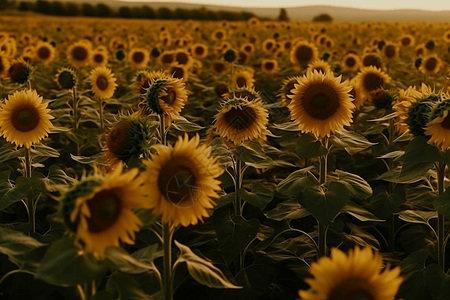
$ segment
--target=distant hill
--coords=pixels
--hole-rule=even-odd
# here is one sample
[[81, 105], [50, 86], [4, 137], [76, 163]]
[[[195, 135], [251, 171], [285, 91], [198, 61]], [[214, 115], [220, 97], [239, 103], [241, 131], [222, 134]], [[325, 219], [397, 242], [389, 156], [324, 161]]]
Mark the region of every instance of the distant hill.
[[[316, 5], [310, 6], [302, 6], [285, 8], [291, 21], [302, 21], [307, 22], [311, 21], [313, 17], [323, 13], [331, 15], [336, 22], [355, 22], [372, 21], [395, 22], [450, 22], [450, 11], [433, 11], [413, 9], [383, 10], [360, 9], [358, 8], [334, 6]], [[264, 8], [258, 7], [254, 8], [246, 7], [238, 7], [218, 5], [189, 4], [176, 2], [133, 2], [114, 0], [59, 0], [63, 2], [89, 3], [95, 5], [99, 3], [103, 3], [108, 5], [112, 8], [117, 9], [121, 6], [128, 6], [133, 7], [147, 5], [155, 9], [162, 7], [166, 7], [172, 10], [177, 8], [192, 9], [204, 7], [209, 10], [216, 11], [223, 10], [235, 12], [247, 11], [253, 13], [261, 18], [265, 18], [276, 19], [279, 14], [279, 9], [273, 8]], [[35, 0], [24, 0], [28, 2], [35, 2]]]

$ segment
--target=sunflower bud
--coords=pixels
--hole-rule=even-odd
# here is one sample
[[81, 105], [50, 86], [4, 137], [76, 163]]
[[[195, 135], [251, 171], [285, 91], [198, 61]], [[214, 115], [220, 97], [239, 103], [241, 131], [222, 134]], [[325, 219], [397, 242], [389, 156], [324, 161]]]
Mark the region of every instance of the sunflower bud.
[[57, 75], [56, 81], [59, 87], [63, 89], [71, 89], [75, 87], [76, 85], [76, 76], [73, 70], [64, 68]]
[[150, 110], [160, 115], [163, 113], [163, 112], [159, 104], [159, 94], [161, 90], [165, 87], [168, 81], [169, 80], [165, 79], [161, 78], [162, 79], [156, 79], [151, 83], [149, 88], [148, 88], [144, 97], [144, 98], [146, 102], [147, 110]]
[[32, 72], [32, 67], [22, 59], [20, 59], [12, 62], [8, 71], [8, 76], [12, 82], [20, 84], [22, 84], [26, 83], [29, 79]]
[[432, 50], [435, 46], [435, 42], [433, 40], [429, 40], [425, 45], [425, 46], [428, 50]]
[[230, 62], [230, 63], [235, 61], [237, 57], [237, 55], [236, 51], [232, 49], [228, 49], [224, 54], [224, 57], [225, 61]]
[[415, 68], [417, 69], [421, 66], [423, 59], [420, 57], [416, 59], [414, 63]]
[[121, 61], [125, 58], [125, 53], [123, 49], [121, 49], [117, 51], [115, 55], [118, 60]]
[[377, 46], [379, 50], [383, 50], [382, 49], [386, 43], [384, 40], [382, 40], [378, 42]]
[[383, 88], [379, 88], [375, 90], [370, 92], [369, 95], [370, 98], [375, 107], [382, 109], [386, 108], [390, 108], [392, 106], [393, 98], [391, 94]]
[[151, 56], [157, 58], [155, 57], [159, 57], [161, 53], [158, 48], [154, 47], [151, 52]]

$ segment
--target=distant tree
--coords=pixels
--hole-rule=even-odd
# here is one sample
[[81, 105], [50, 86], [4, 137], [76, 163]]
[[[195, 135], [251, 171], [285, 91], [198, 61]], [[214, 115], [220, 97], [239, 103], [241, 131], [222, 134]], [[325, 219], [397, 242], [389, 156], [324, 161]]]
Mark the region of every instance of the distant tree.
[[206, 10], [205, 13], [206, 16], [205, 17], [206, 20], [219, 20], [218, 14], [214, 11], [204, 9]]
[[174, 10], [173, 15], [175, 19], [177, 19], [186, 20], [191, 18], [192, 10], [189, 10], [181, 8], [178, 8]]
[[88, 3], [83, 3], [81, 8], [81, 12], [83, 16], [87, 16], [92, 17], [97, 15], [96, 8], [92, 5]]
[[243, 11], [239, 14], [241, 14], [241, 19], [243, 20], [247, 20], [253, 17], [255, 17], [255, 14], [251, 13], [252, 12]]
[[118, 11], [118, 17], [123, 18], [132, 18], [133, 16], [132, 11], [129, 7], [125, 6], [121, 6]]
[[137, 18], [141, 19], [145, 18], [144, 14], [141, 8], [142, 7], [133, 7], [130, 9], [131, 13], [131, 17], [129, 18]]
[[29, 11], [33, 10], [33, 6], [31, 2], [27, 2], [21, 1], [20, 3], [19, 1], [18, 10], [21, 11]]
[[281, 8], [280, 11], [278, 18], [278, 21], [286, 21], [286, 22], [290, 21], [290, 20], [285, 9], [283, 8]]
[[100, 3], [95, 6], [96, 10], [97, 16], [102, 17], [109, 17], [113, 15], [112, 10], [108, 5], [101, 3]]
[[81, 14], [80, 7], [77, 3], [71, 2], [67, 2], [66, 5], [66, 12], [68, 16], [77, 16]]
[[171, 10], [169, 8], [165, 7], [160, 7], [157, 11], [157, 18], [162, 19], [173, 19], [173, 14]]
[[239, 19], [239, 15], [238, 14], [233, 12], [220, 10], [219, 12], [218, 10], [218, 15], [219, 19], [230, 20], [237, 20]]
[[44, 0], [38, 0], [35, 5], [34, 11], [38, 13], [49, 14], [51, 10], [51, 7], [49, 2]]
[[141, 8], [142, 9], [142, 13], [144, 17], [144, 18], [149, 19], [154, 19], [156, 17], [156, 13], [155, 13], [154, 9], [146, 5]]
[[9, 4], [9, 1], [7, 0], [0, 0], [0, 10], [3, 10], [7, 8]]
[[66, 7], [62, 2], [56, 1], [52, 1], [50, 4], [50, 14], [55, 15], [63, 16], [67, 15]]
[[333, 18], [328, 14], [324, 13], [319, 15], [318, 15], [313, 18], [312, 21], [315, 22], [332, 22], [333, 20]]

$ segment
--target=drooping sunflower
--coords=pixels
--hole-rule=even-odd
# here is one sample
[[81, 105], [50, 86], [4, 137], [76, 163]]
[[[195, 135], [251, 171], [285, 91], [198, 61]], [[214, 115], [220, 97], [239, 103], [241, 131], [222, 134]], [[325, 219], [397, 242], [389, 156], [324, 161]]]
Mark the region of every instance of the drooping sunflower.
[[280, 90], [280, 96], [282, 101], [282, 105], [287, 107], [291, 101], [291, 97], [293, 96], [292, 90], [295, 88], [295, 84], [299, 84], [299, 81], [300, 77], [296, 76], [295, 77], [291, 77], [284, 80]]
[[299, 295], [302, 300], [349, 300], [354, 299], [389, 300], [394, 299], [403, 280], [403, 278], [399, 276], [401, 271], [400, 267], [396, 267], [392, 269], [386, 268], [382, 273], [383, 261], [382, 256], [376, 252], [375, 255], [370, 247], [366, 247], [362, 249], [356, 247], [349, 251], [348, 255], [336, 248], [331, 248], [331, 258], [327, 257], [322, 257], [316, 262], [311, 264], [310, 272], [315, 278], [304, 279], [310, 286], [309, 290], [300, 290]]
[[105, 257], [105, 250], [112, 246], [119, 247], [119, 240], [128, 244], [134, 244], [135, 232], [139, 231], [142, 222], [131, 210], [138, 208], [150, 208], [144, 187], [144, 177], [139, 175], [139, 170], [135, 168], [123, 173], [123, 164], [119, 164], [114, 170], [106, 175], [95, 174], [87, 177], [75, 183], [73, 187], [64, 193], [60, 201], [65, 222], [74, 233], [76, 242], [81, 242], [86, 252], [91, 252], [102, 261]]
[[89, 65], [89, 64], [91, 60], [92, 51], [91, 46], [90, 44], [82, 41], [78, 41], [69, 46], [69, 47], [66, 53], [67, 58], [72, 66], [76, 68], [83, 67]]
[[10, 67], [10, 62], [8, 58], [1, 56], [0, 57], [0, 78], [6, 78], [8, 74], [8, 71]]
[[16, 144], [18, 146], [25, 146], [26, 148], [30, 148], [32, 144], [39, 143], [43, 138], [47, 137], [50, 130], [54, 127], [50, 120], [55, 118], [49, 114], [50, 109], [47, 109], [47, 103], [42, 103], [43, 98], [37, 94], [36, 90], [21, 90], [9, 95], [8, 98], [4, 104], [0, 106], [0, 134], [5, 137], [8, 142]]
[[53, 46], [48, 42], [39, 41], [35, 48], [35, 52], [34, 57], [45, 65], [49, 64], [52, 60], [53, 61], [56, 56], [56, 52]]
[[315, 45], [306, 41], [298, 41], [292, 48], [290, 55], [290, 60], [296, 69], [306, 68], [308, 64], [314, 61], [319, 58], [319, 51]]
[[395, 119], [395, 127], [397, 132], [401, 134], [409, 130], [407, 125], [405, 121], [407, 120], [408, 116], [408, 111], [410, 108], [422, 95], [419, 91], [417, 91], [415, 87], [410, 86], [406, 89], [401, 89], [398, 94], [398, 98], [396, 100], [393, 104], [393, 108], [398, 116]]
[[77, 78], [75, 73], [73, 69], [67, 68], [61, 68], [56, 75], [55, 81], [61, 89], [71, 89], [75, 87], [77, 83]]
[[261, 62], [261, 71], [266, 74], [273, 74], [278, 72], [278, 60], [274, 59], [263, 59]]
[[22, 84], [26, 83], [29, 79], [33, 71], [33, 70], [32, 66], [23, 59], [19, 58], [12, 61], [11, 61], [7, 76], [11, 81], [15, 83]]
[[361, 62], [362, 66], [365, 67], [373, 66], [379, 69], [382, 69], [382, 61], [380, 57], [377, 54], [373, 53], [367, 53], [362, 57]]
[[445, 99], [435, 105], [430, 114], [429, 121], [426, 126], [425, 135], [430, 136], [428, 143], [437, 145], [442, 151], [447, 151], [450, 147], [450, 118], [449, 114], [450, 108], [450, 99]]
[[423, 58], [422, 62], [419, 68], [419, 71], [426, 75], [429, 75], [438, 73], [441, 68], [442, 64], [442, 63], [441, 59], [436, 55], [438, 54], [433, 54]]
[[355, 78], [355, 82], [359, 87], [364, 96], [368, 96], [369, 93], [387, 84], [391, 81], [391, 77], [387, 74], [379, 69], [373, 66], [362, 68]]
[[91, 85], [92, 90], [96, 97], [100, 99], [108, 99], [113, 96], [117, 86], [116, 79], [114, 75], [109, 68], [105, 67], [97, 67], [91, 71], [90, 75]]
[[237, 71], [233, 74], [232, 83], [234, 88], [243, 88], [241, 87], [253, 88], [255, 80], [250, 72], [240, 69], [242, 70]]
[[179, 136], [175, 146], [161, 146], [157, 148], [158, 154], [152, 155], [151, 160], [144, 160], [143, 163], [147, 166], [147, 170], [143, 173], [147, 178], [145, 184], [147, 189], [151, 191], [148, 198], [148, 202], [152, 209], [154, 214], [162, 216], [162, 222], [175, 226], [180, 225], [186, 227], [190, 225], [195, 225], [205, 217], [209, 217], [209, 210], [215, 206], [214, 198], [220, 197], [217, 193], [220, 189], [220, 181], [215, 179], [222, 174], [223, 170], [216, 161], [216, 159], [211, 157], [211, 148], [204, 145], [199, 145], [200, 139], [198, 135], [189, 140], [187, 134], [183, 137]]
[[311, 71], [312, 72], [315, 70], [324, 74], [329, 71], [331, 72], [331, 67], [329, 63], [321, 59], [318, 59], [308, 64], [307, 70]]
[[202, 59], [208, 56], [208, 47], [204, 44], [200, 43], [196, 43], [190, 48], [192, 56], [197, 59]]
[[150, 59], [150, 55], [147, 49], [141, 48], [132, 48], [129, 53], [128, 60], [132, 67], [136, 69], [145, 69]]
[[304, 132], [310, 132], [319, 137], [329, 136], [336, 131], [351, 123], [352, 119], [352, 114], [355, 108], [350, 95], [351, 87], [347, 81], [341, 83], [341, 76], [336, 77], [330, 72], [323, 74], [315, 71], [313, 72], [307, 72], [304, 76], [299, 79], [299, 83], [295, 84], [295, 88], [292, 92], [291, 101], [288, 106], [291, 112], [292, 119], [296, 121], [300, 129]]
[[262, 105], [261, 98], [249, 101], [245, 98], [238, 98], [234, 97], [221, 104], [222, 108], [220, 110], [215, 116], [214, 125], [211, 127], [214, 133], [237, 145], [247, 140], [252, 140], [260, 138], [264, 140], [266, 139], [266, 129], [268, 122], [268, 112]]
[[360, 58], [357, 54], [353, 53], [347, 53], [343, 58], [341, 64], [342, 68], [347, 71], [354, 72], [355, 72], [359, 69], [360, 65]]

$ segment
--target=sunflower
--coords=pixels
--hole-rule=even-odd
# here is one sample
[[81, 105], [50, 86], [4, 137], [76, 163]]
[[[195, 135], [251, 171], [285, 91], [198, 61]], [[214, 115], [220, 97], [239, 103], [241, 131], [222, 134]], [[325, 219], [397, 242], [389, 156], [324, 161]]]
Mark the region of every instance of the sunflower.
[[274, 59], [263, 59], [261, 62], [261, 71], [266, 74], [273, 74], [278, 72], [278, 60]]
[[179, 49], [175, 51], [174, 56], [174, 63], [176, 63], [186, 68], [190, 68], [191, 67], [193, 63], [193, 59], [189, 52], [187, 50], [183, 49]]
[[161, 146], [157, 148], [158, 154], [152, 155], [151, 160], [143, 160], [143, 163], [147, 166], [147, 170], [143, 173], [147, 178], [145, 183], [148, 190], [152, 191], [149, 195], [148, 203], [153, 209], [153, 213], [162, 216], [162, 222], [175, 226], [180, 225], [186, 227], [190, 225], [195, 225], [205, 217], [209, 217], [209, 210], [215, 206], [214, 198], [220, 197], [217, 193], [220, 189], [220, 181], [216, 180], [223, 172], [216, 160], [210, 156], [211, 148], [204, 145], [199, 146], [200, 139], [198, 135], [189, 140], [186, 133], [183, 139], [180, 135], [174, 146]]
[[52, 60], [53, 61], [56, 55], [56, 52], [54, 48], [50, 43], [41, 41], [36, 45], [35, 50], [35, 52], [34, 57], [45, 65], [49, 64]]
[[389, 266], [382, 272], [383, 263], [382, 256], [376, 252], [375, 255], [370, 247], [366, 247], [362, 249], [356, 247], [350, 250], [348, 255], [336, 248], [331, 248], [331, 258], [327, 257], [322, 257], [316, 262], [311, 265], [310, 272], [315, 278], [304, 279], [310, 286], [309, 291], [299, 290], [299, 296], [304, 300], [343, 300], [360, 299], [383, 300], [390, 300], [394, 299], [403, 280], [400, 276], [401, 269], [398, 267], [389, 270]]
[[109, 68], [105, 67], [97, 67], [91, 71], [90, 76], [91, 84], [93, 93], [100, 99], [107, 99], [111, 98], [114, 94], [115, 90], [117, 86], [116, 79], [114, 75]]
[[390, 62], [393, 61], [398, 58], [399, 54], [399, 48], [397, 44], [392, 42], [387, 42], [382, 49], [381, 52], [383, 58], [386, 62]]
[[244, 65], [245, 64], [249, 61], [250, 57], [250, 56], [247, 52], [241, 51], [239, 51], [237, 55], [237, 59], [236, 63], [240, 65]]
[[399, 43], [401, 47], [405, 48], [409, 47], [414, 46], [415, 42], [415, 38], [412, 35], [408, 34], [404, 34], [406, 35], [402, 35], [399, 39]]
[[128, 60], [132, 67], [136, 69], [145, 69], [150, 59], [150, 56], [149, 51], [143, 48], [132, 48], [129, 53]]
[[221, 41], [226, 39], [227, 35], [225, 30], [218, 28], [220, 29], [216, 29], [212, 34], [211, 37], [213, 41]]
[[245, 98], [238, 98], [234, 97], [221, 104], [222, 108], [215, 116], [214, 124], [212, 128], [213, 132], [222, 137], [232, 142], [236, 145], [248, 140], [253, 140], [259, 138], [266, 140], [266, 135], [265, 134], [268, 121], [268, 112], [262, 105], [261, 98], [250, 101]]
[[440, 100], [440, 96], [438, 95], [427, 86], [423, 84], [422, 87], [422, 92], [420, 97], [415, 99], [416, 101], [412, 102], [407, 108], [406, 114], [403, 117], [403, 121], [408, 127], [409, 131], [415, 136], [426, 136], [425, 129], [427, 125], [430, 120], [429, 119], [432, 109]]
[[8, 58], [1, 56], [0, 57], [0, 78], [6, 78], [8, 74], [8, 70], [10, 69], [10, 62]]
[[425, 135], [430, 136], [428, 143], [431, 144], [435, 144], [443, 151], [447, 151], [450, 147], [450, 118], [449, 114], [450, 106], [450, 99], [446, 99], [436, 104], [434, 108], [432, 109], [428, 124], [426, 125]]
[[423, 58], [422, 62], [419, 68], [419, 69], [423, 74], [428, 75], [434, 74], [438, 73], [442, 65], [442, 61], [441, 60], [436, 54], [432, 54]]
[[352, 100], [356, 110], [358, 110], [364, 105], [366, 98], [362, 94], [359, 87], [358, 86], [355, 82], [354, 77], [350, 82], [351, 87], [352, 85], [352, 89], [350, 92], [351, 97], [352, 95], [353, 100]]
[[255, 45], [249, 42], [245, 43], [240, 47], [240, 49], [241, 51], [247, 53], [248, 55], [252, 55], [255, 51]]
[[395, 127], [397, 132], [401, 134], [409, 130], [408, 126], [405, 122], [408, 117], [408, 111], [413, 104], [417, 102], [417, 100], [423, 95], [418, 91], [417, 91], [415, 87], [410, 86], [406, 89], [401, 89], [398, 94], [398, 98], [396, 100], [393, 104], [393, 108], [397, 116], [395, 120]]
[[68, 49], [66, 54], [70, 64], [74, 67], [76, 68], [83, 67], [89, 65], [91, 58], [92, 52], [91, 45], [88, 43], [80, 41], [73, 43]]
[[91, 62], [92, 66], [97, 67], [104, 66], [105, 68], [108, 63], [108, 55], [107, 51], [103, 51], [103, 50], [97, 48], [97, 49], [93, 51], [92, 58]]
[[26, 148], [30, 148], [32, 144], [39, 143], [43, 138], [47, 137], [50, 130], [54, 127], [50, 120], [55, 118], [49, 114], [50, 109], [47, 109], [47, 103], [42, 103], [43, 98], [37, 94], [36, 90], [23, 90], [21, 91], [17, 91], [13, 94], [8, 96], [8, 98], [4, 104], [0, 106], [0, 134], [5, 137], [7, 141], [15, 144], [18, 146], [25, 146]]
[[161, 66], [163, 66], [167, 64], [172, 64], [174, 61], [174, 51], [164, 51], [158, 58], [158, 64]]
[[296, 69], [306, 68], [308, 64], [318, 59], [319, 53], [317, 47], [313, 44], [306, 41], [300, 41], [295, 44], [290, 53], [290, 60]]
[[228, 71], [228, 69], [224, 63], [220, 61], [216, 61], [211, 64], [211, 69], [214, 75], [219, 76], [226, 74]]
[[415, 53], [416, 57], [422, 56], [422, 57], [426, 55], [427, 55], [428, 50], [427, 49], [424, 43], [420, 44], [415, 48]]
[[144, 177], [139, 175], [139, 170], [135, 168], [123, 174], [123, 166], [121, 162], [113, 171], [105, 176], [98, 174], [86, 177], [78, 182], [62, 196], [61, 201], [64, 219], [70, 229], [76, 234], [75, 242], [81, 241], [86, 252], [91, 252], [102, 261], [105, 257], [105, 249], [111, 246], [119, 247], [119, 240], [129, 244], [134, 244], [135, 233], [143, 223], [131, 210], [138, 208], [149, 208], [148, 200], [145, 194], [144, 185]]
[[208, 53], [208, 49], [207, 45], [200, 43], [199, 43], [192, 45], [190, 49], [191, 54], [194, 58], [201, 59], [207, 57]]
[[135, 81], [135, 87], [134, 89], [137, 94], [141, 95], [145, 94], [151, 83], [152, 79], [156, 79], [158, 78], [165, 77], [165, 75], [163, 71], [151, 71], [151, 72], [144, 70], [140, 70], [142, 71], [138, 71], [134, 81]]
[[447, 30], [443, 35], [443, 39], [446, 43], [450, 43], [450, 30]]
[[308, 71], [304, 76], [299, 79], [299, 84], [295, 84], [295, 88], [292, 92], [291, 101], [288, 106], [291, 112], [292, 119], [298, 123], [299, 129], [305, 132], [310, 132], [319, 137], [329, 136], [337, 130], [341, 129], [346, 125], [350, 125], [352, 118], [352, 113], [355, 108], [350, 95], [351, 87], [347, 82], [341, 82], [341, 76], [335, 78], [331, 71], [323, 74], [316, 71], [312, 72]]
[[8, 74], [7, 76], [11, 81], [15, 83], [22, 84], [26, 83], [29, 79], [33, 70], [33, 69], [30, 64], [25, 61], [24, 59], [20, 58], [12, 61], [8, 70]]
[[165, 126], [168, 126], [173, 119], [180, 114], [181, 111], [187, 102], [188, 96], [184, 83], [180, 79], [168, 76], [152, 79], [149, 87], [144, 95], [142, 114], [149, 114], [154, 112], [160, 115], [164, 113], [166, 117], [165, 120]]
[[315, 70], [324, 74], [329, 71], [331, 71], [331, 67], [329, 63], [321, 59], [318, 59], [308, 64], [307, 70], [311, 71], [312, 72]]
[[233, 87], [238, 88], [245, 87], [249, 88], [253, 88], [255, 79], [254, 79], [252, 74], [249, 72], [242, 69], [236, 72], [235, 72], [232, 79], [232, 83]]
[[295, 88], [295, 84], [298, 84], [299, 82], [300, 77], [296, 76], [295, 77], [291, 77], [284, 80], [282, 86], [280, 90], [280, 96], [282, 101], [282, 105], [287, 107], [291, 101], [291, 97], [293, 96], [292, 90]]
[[341, 64], [342, 66], [345, 71], [355, 72], [359, 69], [360, 63], [360, 59], [358, 55], [354, 53], [347, 53], [343, 58]]
[[69, 68], [63, 68], [58, 71], [58, 72], [55, 79], [56, 82], [61, 89], [71, 89], [75, 87], [77, 83], [77, 79], [74, 70], [73, 70]]
[[271, 54], [276, 44], [276, 41], [270, 37], [263, 42], [262, 47], [263, 51], [268, 54]]
[[232, 97], [239, 98], [244, 98], [249, 101], [262, 101], [261, 94], [253, 88], [241, 87], [243, 88], [237, 88], [222, 94], [222, 98], [227, 99], [234, 98]]
[[169, 66], [169, 67], [165, 72], [165, 74], [170, 75], [171, 75], [175, 78], [177, 78], [185, 82], [187, 81], [189, 77], [189, 72], [187, 67], [186, 69], [186, 66], [178, 64], [179, 63], [174, 63]]
[[367, 97], [369, 93], [387, 84], [391, 81], [391, 77], [387, 74], [379, 69], [373, 66], [362, 68], [355, 78], [356, 83], [365, 97]]
[[374, 53], [366, 53], [363, 57], [361, 61], [362, 65], [362, 67], [366, 67], [373, 66], [379, 69], [382, 69], [382, 62], [380, 57]]

